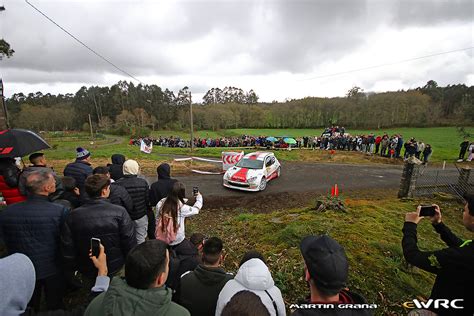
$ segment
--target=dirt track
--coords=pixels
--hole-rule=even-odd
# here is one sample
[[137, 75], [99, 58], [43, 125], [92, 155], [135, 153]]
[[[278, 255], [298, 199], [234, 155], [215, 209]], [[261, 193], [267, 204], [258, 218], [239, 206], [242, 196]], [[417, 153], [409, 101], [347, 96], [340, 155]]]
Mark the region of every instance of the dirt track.
[[[396, 190], [400, 183], [402, 166], [384, 165], [348, 165], [282, 162], [282, 176], [270, 182], [265, 191], [254, 193], [228, 189], [222, 186], [222, 175], [201, 175], [195, 174], [188, 176], [178, 176], [174, 177], [186, 185], [187, 196], [191, 192], [193, 186], [198, 186], [204, 197], [205, 208], [220, 209], [237, 208], [248, 209], [252, 208], [261, 209], [277, 209], [285, 207], [307, 204], [305, 200], [314, 197], [316, 193], [327, 193], [330, 189], [331, 185], [338, 184], [340, 192], [348, 194], [354, 191], [371, 190]], [[156, 177], [148, 177], [150, 183], [156, 181]]]

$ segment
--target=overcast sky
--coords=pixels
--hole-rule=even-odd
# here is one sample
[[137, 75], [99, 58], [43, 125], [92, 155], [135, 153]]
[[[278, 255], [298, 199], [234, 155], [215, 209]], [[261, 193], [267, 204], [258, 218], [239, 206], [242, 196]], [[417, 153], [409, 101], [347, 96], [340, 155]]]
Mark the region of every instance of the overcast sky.
[[[185, 85], [190, 86], [194, 101], [200, 102], [203, 94], [212, 87], [236, 86], [245, 90], [254, 89], [263, 101], [282, 100], [310, 96], [342, 96], [354, 85], [360, 86], [366, 91], [383, 91], [413, 88], [424, 85], [430, 78], [442, 85], [461, 83], [474, 85], [473, 49], [403, 63], [391, 64], [400, 61], [474, 46], [474, 0], [370, 0], [246, 0], [128, 1], [95, 0], [67, 1], [29, 0], [55, 21], [112, 62], [147, 84], [155, 84], [176, 92]], [[16, 92], [74, 93], [83, 85], [111, 85], [120, 80], [133, 80], [91, 53], [38, 13], [23, 0], [0, 0], [6, 10], [0, 13], [0, 36], [10, 43], [15, 52], [14, 57], [0, 61], [0, 75], [3, 79], [7, 97]], [[375, 66], [383, 64], [392, 65], [353, 72], [348, 71]]]

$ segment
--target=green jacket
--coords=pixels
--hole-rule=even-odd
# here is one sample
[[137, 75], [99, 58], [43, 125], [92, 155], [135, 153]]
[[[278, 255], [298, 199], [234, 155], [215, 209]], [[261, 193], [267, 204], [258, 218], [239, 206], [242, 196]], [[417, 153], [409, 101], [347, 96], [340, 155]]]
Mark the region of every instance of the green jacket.
[[133, 288], [127, 285], [126, 281], [122, 278], [114, 277], [108, 290], [95, 298], [86, 309], [85, 316], [108, 315], [106, 316], [147, 315], [158, 315], [187, 316], [191, 314], [183, 307], [171, 301], [172, 293], [170, 289], [164, 287], [145, 290]]

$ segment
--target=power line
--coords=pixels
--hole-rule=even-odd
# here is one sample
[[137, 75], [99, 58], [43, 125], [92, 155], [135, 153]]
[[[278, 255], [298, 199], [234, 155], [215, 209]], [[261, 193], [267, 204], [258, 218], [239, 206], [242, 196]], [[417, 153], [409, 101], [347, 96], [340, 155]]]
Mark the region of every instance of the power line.
[[118, 70], [124, 74], [137, 81], [142, 84], [144, 84], [143, 82], [128, 72], [119, 67], [102, 55], [94, 50], [64, 28], [32, 4], [27, 0], [25, 0], [25, 2], [38, 12], [56, 26], [72, 38], [90, 51], [97, 56]]
[[428, 55], [411, 58], [394, 62], [377, 65], [360, 68], [346, 71], [337, 73], [322, 75], [299, 80], [297, 81], [306, 81], [323, 78], [337, 76], [345, 74], [357, 72], [371, 69], [383, 67], [397, 64], [404, 63], [421, 59], [429, 58], [441, 55], [443, 55], [457, 52], [469, 50], [473, 49], [474, 47], [467, 47], [469, 48], [465, 48], [449, 51], [436, 53]]

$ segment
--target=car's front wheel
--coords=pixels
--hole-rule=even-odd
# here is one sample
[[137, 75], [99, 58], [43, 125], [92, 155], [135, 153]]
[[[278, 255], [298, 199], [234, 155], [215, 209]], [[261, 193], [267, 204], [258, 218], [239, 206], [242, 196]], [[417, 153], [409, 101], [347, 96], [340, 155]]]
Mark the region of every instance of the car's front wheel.
[[278, 167], [277, 172], [277, 177], [279, 178], [281, 174], [281, 167]]
[[267, 183], [266, 179], [264, 176], [261, 180], [259, 187], [260, 192], [261, 191], [265, 190]]

